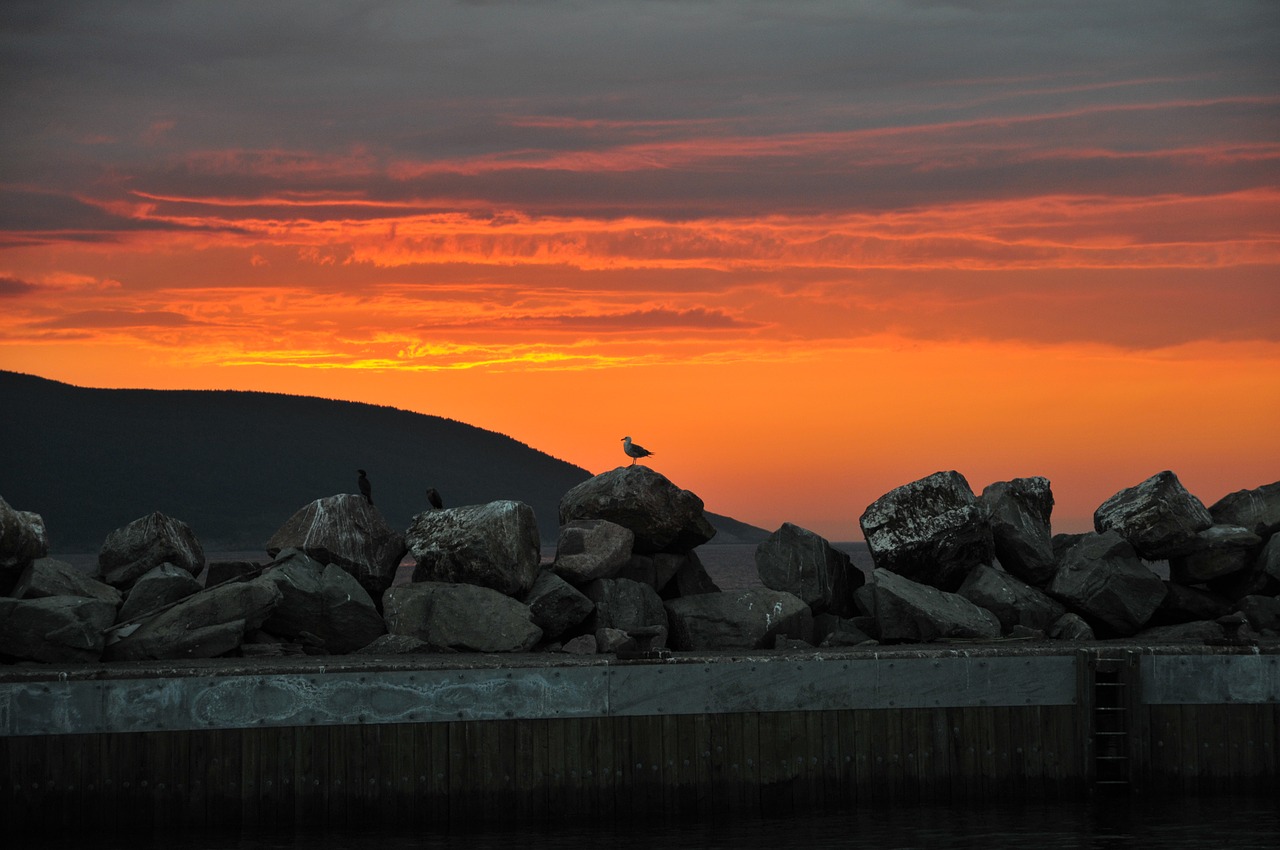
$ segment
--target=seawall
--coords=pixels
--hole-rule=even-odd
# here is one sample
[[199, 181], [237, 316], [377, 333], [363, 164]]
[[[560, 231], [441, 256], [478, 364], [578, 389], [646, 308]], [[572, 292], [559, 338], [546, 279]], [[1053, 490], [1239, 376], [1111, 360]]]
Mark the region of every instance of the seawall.
[[6, 824], [71, 824], [89, 829], [382, 822], [437, 825], [592, 817], [771, 815], [895, 803], [1065, 799], [1095, 793], [1209, 793], [1266, 788], [1279, 774], [1280, 647], [1145, 646], [1116, 642], [1075, 645], [953, 644], [829, 652], [682, 655], [655, 661], [522, 655], [311, 658], [88, 666], [81, 668], [12, 667], [0, 670], [0, 807]]

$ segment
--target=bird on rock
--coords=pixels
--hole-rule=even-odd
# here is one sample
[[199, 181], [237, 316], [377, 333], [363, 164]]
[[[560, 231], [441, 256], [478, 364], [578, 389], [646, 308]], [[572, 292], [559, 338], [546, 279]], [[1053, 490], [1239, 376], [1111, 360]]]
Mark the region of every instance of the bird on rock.
[[373, 506], [373, 501], [371, 495], [371, 484], [367, 476], [366, 470], [358, 469], [359, 478], [358, 479], [358, 484], [360, 492], [365, 498], [369, 505]]
[[432, 508], [438, 510], [443, 509], [443, 503], [439, 492], [434, 488], [429, 488], [427, 491], [427, 499]]
[[622, 437], [623, 449], [626, 455], [632, 458], [632, 466], [639, 459], [650, 456], [654, 453], [637, 444], [633, 443], [630, 436]]

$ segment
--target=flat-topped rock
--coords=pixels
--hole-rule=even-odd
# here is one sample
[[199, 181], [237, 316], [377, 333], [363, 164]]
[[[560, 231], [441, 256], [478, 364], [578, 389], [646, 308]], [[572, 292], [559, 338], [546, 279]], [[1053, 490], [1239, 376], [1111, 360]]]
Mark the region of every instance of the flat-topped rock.
[[643, 465], [617, 467], [581, 483], [562, 496], [559, 508], [561, 526], [579, 520], [603, 519], [627, 528], [634, 533], [634, 551], [644, 554], [688, 551], [712, 539], [716, 532], [706, 517], [702, 500], [690, 491], [679, 488], [664, 476]]

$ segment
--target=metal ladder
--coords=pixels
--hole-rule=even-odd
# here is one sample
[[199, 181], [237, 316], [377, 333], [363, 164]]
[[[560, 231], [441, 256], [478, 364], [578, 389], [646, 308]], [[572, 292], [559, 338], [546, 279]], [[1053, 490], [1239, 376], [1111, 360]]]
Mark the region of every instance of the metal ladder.
[[1131, 662], [1127, 652], [1122, 655], [1107, 655], [1099, 651], [1092, 663], [1093, 705], [1092, 709], [1094, 778], [1094, 784], [1100, 786], [1119, 786], [1116, 790], [1129, 787], [1131, 774], [1130, 731], [1130, 695], [1126, 672]]

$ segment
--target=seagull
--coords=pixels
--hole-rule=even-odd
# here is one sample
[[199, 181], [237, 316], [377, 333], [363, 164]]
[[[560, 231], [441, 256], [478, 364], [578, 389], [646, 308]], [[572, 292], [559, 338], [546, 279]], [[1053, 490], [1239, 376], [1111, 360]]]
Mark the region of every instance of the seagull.
[[366, 471], [362, 469], [357, 469], [359, 475], [358, 482], [359, 489], [369, 505], [373, 505], [371, 494], [371, 484], [367, 477]]
[[638, 445], [633, 443], [630, 436], [622, 438], [624, 453], [632, 458], [632, 466], [639, 459], [652, 455], [654, 453]]
[[432, 508], [438, 510], [443, 509], [443, 503], [439, 493], [435, 488], [429, 488], [427, 491], [427, 499]]

